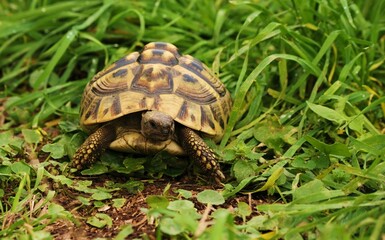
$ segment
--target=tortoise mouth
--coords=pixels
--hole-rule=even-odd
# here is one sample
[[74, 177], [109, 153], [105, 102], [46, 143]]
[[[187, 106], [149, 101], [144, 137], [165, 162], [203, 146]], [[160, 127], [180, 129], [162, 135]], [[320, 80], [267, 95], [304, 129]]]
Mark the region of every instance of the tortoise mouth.
[[151, 140], [156, 141], [165, 141], [172, 138], [172, 137], [174, 133], [174, 127], [173, 125], [171, 126], [164, 126], [146, 127], [142, 127], [141, 132], [144, 137]]
[[150, 134], [146, 134], [145, 130], [144, 132], [143, 130], [142, 134], [145, 138], [155, 141], [165, 141], [171, 138], [171, 135], [168, 130], [167, 133], [163, 133], [162, 131], [156, 132], [154, 132]]

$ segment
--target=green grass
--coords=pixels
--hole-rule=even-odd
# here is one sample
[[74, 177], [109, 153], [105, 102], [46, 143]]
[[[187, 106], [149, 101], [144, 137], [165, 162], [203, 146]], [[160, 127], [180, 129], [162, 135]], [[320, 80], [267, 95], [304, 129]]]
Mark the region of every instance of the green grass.
[[[233, 106], [224, 137], [215, 149], [222, 158], [221, 166], [229, 177], [223, 189], [203, 191], [196, 196], [187, 190], [181, 190], [175, 198], [167, 194], [147, 197], [148, 208], [143, 210], [158, 227], [157, 235], [159, 239], [168, 235], [183, 239], [281, 239], [361, 239], [380, 239], [385, 237], [385, 143], [384, 130], [385, 96], [385, 0], [351, 1], [347, 0], [217, 1], [194, 0], [190, 1], [19, 1], [0, 1], [0, 102], [0, 208], [1, 238], [18, 239], [49, 239], [53, 237], [47, 228], [58, 219], [65, 219], [78, 225], [81, 220], [54, 200], [63, 187], [80, 192], [82, 197], [73, 197], [82, 202], [81, 207], [99, 208], [107, 205], [118, 208], [125, 202], [117, 194], [120, 189], [138, 190], [145, 185], [140, 179], [180, 176], [189, 163], [163, 156], [136, 158], [130, 155], [107, 152], [99, 163], [84, 173], [92, 176], [112, 172], [125, 173], [128, 180], [124, 185], [113, 184], [96, 187], [92, 177], [80, 180], [69, 171], [68, 162], [85, 137], [78, 125], [80, 99], [83, 89], [93, 75], [116, 60], [152, 41], [172, 42], [184, 53], [200, 59], [216, 72], [232, 94]], [[247, 194], [253, 199], [271, 199], [261, 204], [250, 206], [242, 200], [235, 209], [227, 208], [221, 203]], [[107, 231], [113, 220], [105, 213], [88, 217], [87, 224]], [[119, 235], [120, 239], [132, 233], [131, 225], [126, 225]], [[193, 202], [205, 206], [205, 210], [197, 212]]]

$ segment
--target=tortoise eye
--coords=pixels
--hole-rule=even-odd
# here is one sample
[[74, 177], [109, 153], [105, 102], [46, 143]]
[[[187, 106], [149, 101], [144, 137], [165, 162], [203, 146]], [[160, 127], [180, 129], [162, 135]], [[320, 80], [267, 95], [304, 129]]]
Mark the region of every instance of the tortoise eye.
[[149, 121], [149, 123], [152, 128], [156, 128], [157, 126], [155, 122], [153, 121]]

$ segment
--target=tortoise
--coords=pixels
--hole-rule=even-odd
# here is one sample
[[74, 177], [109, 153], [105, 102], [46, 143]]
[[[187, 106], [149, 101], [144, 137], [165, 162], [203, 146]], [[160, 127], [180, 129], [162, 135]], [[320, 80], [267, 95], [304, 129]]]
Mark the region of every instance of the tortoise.
[[118, 151], [146, 154], [155, 154], [162, 151], [178, 156], [188, 155], [190, 159], [197, 163], [218, 182], [223, 181], [224, 176], [218, 163], [218, 158], [203, 140], [202, 137], [212, 138], [216, 143], [222, 138], [232, 104], [230, 93], [216, 76], [200, 61], [189, 55], [181, 55], [178, 50], [173, 44], [161, 42], [153, 42], [144, 46], [142, 52], [134, 52], [122, 58], [107, 68], [96, 74], [87, 85], [83, 93], [80, 110], [80, 124], [83, 129], [90, 134], [74, 155], [71, 165], [79, 170], [98, 159], [106, 147]]

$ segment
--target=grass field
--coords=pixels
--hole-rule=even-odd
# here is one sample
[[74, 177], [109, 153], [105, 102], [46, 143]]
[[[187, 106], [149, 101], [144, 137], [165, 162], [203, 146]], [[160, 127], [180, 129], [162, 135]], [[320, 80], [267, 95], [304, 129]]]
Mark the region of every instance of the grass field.
[[[324, 0], [206, 1], [202, 0], [182, 1], [118, 1], [108, 0], [80, 1], [20, 0], [12, 1], [0, 0], [0, 218], [0, 239], [93, 239], [97, 238], [134, 239], [385, 239], [385, 96], [385, 0]], [[216, 146], [211, 140], [207, 141], [221, 158], [221, 166], [227, 178], [222, 186], [214, 186], [199, 170], [190, 165], [187, 158], [176, 158], [163, 154], [144, 156], [106, 151], [101, 160], [79, 174], [72, 171], [68, 164], [77, 149], [87, 136], [79, 127], [79, 106], [84, 87], [96, 73], [120, 58], [152, 41], [160, 41], [174, 43], [181, 52], [198, 58], [216, 73], [232, 94], [233, 106], [223, 139]]]

